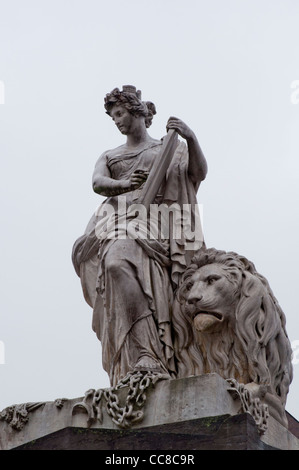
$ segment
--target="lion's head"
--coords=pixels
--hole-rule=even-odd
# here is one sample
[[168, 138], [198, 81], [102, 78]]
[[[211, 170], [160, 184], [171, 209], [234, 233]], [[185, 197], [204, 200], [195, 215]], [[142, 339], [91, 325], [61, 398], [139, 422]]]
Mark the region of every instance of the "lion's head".
[[256, 271], [254, 264], [236, 253], [220, 251], [215, 249], [209, 249], [198, 252], [185, 272], [177, 292], [173, 316], [173, 323], [175, 331], [175, 346], [178, 368], [178, 378], [215, 372], [224, 378], [235, 378], [238, 382], [246, 384], [257, 384], [265, 390], [266, 395], [278, 414], [281, 422], [285, 423], [284, 408], [288, 391], [292, 378], [291, 347], [285, 328], [285, 316], [271, 290], [267, 280]]

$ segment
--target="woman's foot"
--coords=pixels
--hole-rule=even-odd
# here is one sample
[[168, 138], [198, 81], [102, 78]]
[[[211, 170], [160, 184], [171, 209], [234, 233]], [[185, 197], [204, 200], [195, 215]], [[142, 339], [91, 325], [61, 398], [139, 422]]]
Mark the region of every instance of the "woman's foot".
[[141, 356], [137, 362], [134, 367], [134, 371], [151, 371], [160, 372], [165, 374], [166, 371], [160, 363], [150, 356], [144, 355], [145, 356]]

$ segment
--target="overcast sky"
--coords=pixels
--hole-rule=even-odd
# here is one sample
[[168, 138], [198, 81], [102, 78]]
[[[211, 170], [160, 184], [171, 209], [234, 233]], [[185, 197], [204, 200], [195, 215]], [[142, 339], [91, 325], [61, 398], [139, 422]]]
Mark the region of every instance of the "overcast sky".
[[205, 241], [208, 247], [236, 251], [254, 262], [258, 271], [267, 278], [287, 318], [287, 331], [295, 350], [294, 379], [290, 389], [286, 409], [299, 420], [299, 344], [298, 293], [299, 229], [298, 214], [299, 192], [299, 95], [293, 87], [299, 79], [298, 45], [299, 41], [299, 2], [295, 0], [126, 0], [0, 0], [0, 83], [5, 93], [0, 108], [1, 202], [1, 275], [0, 340], [5, 348], [5, 363], [0, 365], [0, 410], [11, 404], [80, 397], [89, 389], [109, 386], [108, 376], [101, 367], [101, 346], [91, 328], [92, 311], [84, 301], [79, 280], [71, 264], [71, 252], [74, 241], [82, 234], [89, 219], [102, 199], [92, 191], [91, 178], [95, 163], [102, 152], [125, 141], [103, 109], [104, 95], [115, 87], [130, 83], [142, 90], [143, 98], [154, 102], [158, 110], [149, 134], [157, 139], [164, 135], [168, 117], [174, 115], [184, 120], [196, 133], [209, 165], [209, 172], [198, 193], [198, 203], [203, 204]]

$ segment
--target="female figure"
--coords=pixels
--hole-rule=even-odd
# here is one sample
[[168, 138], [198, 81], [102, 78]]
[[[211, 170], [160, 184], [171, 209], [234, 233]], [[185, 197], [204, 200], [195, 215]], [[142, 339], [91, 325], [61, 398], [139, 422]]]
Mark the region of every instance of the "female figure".
[[[175, 377], [176, 368], [172, 342], [171, 309], [173, 293], [181, 274], [186, 267], [194, 252], [185, 248], [185, 240], [165, 240], [158, 237], [154, 239], [113, 237], [107, 236], [107, 225], [102, 224], [98, 213], [93, 216], [83, 236], [78, 239], [74, 246], [73, 253], [74, 266], [81, 279], [85, 299], [93, 309], [93, 328], [102, 344], [102, 362], [113, 386], [129, 372], [143, 370], [166, 374], [170, 377]], [[117, 212], [120, 197], [125, 200], [127, 208], [137, 202], [154, 160], [159, 157], [163, 141], [151, 138], [147, 130], [156, 111], [153, 103], [141, 101], [141, 93], [131, 86], [124, 86], [122, 91], [115, 89], [105, 97], [105, 108], [122, 134], [126, 136], [125, 144], [103, 153], [96, 164], [93, 176], [93, 188], [95, 192], [106, 197], [104, 208], [108, 205], [115, 208], [114, 223], [114, 232], [119, 234], [122, 228]], [[177, 118], [171, 117], [167, 124], [167, 129], [175, 129], [187, 142], [187, 146], [182, 141], [178, 145], [162, 185], [158, 192], [155, 202], [196, 205], [196, 192], [207, 171], [207, 165], [195, 135], [187, 125]]]

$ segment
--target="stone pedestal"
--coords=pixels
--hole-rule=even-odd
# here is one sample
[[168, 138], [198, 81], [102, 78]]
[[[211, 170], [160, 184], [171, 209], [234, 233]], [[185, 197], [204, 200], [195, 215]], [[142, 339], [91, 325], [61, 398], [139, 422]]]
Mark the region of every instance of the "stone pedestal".
[[[39, 403], [29, 403], [12, 407], [1, 412], [0, 431], [0, 449], [57, 450], [189, 450], [202, 450], [206, 449], [221, 450], [266, 450], [270, 449], [299, 450], [299, 439], [270, 415], [263, 427], [249, 412], [245, 412], [238, 394], [232, 393], [229, 383], [216, 374], [208, 374], [185, 379], [169, 380], [161, 380], [147, 390], [143, 419], [135, 423], [128, 429], [122, 429], [113, 421], [107, 411], [105, 404], [97, 401], [97, 409], [86, 398], [68, 399], [60, 399], [53, 402]], [[126, 395], [127, 391], [125, 387], [117, 392], [121, 398]], [[293, 420], [293, 433], [297, 422]]]

